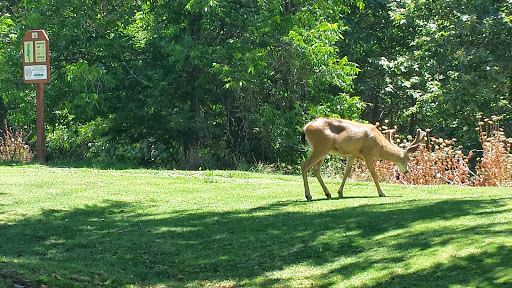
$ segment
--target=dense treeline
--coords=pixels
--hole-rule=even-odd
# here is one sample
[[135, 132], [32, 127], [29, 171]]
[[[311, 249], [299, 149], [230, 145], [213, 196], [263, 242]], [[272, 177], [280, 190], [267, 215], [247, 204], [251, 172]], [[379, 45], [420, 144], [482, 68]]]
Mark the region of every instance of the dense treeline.
[[28, 29], [45, 29], [50, 39], [51, 61], [51, 81], [45, 86], [47, 145], [49, 160], [60, 159], [126, 163], [139, 165], [184, 168], [236, 168], [256, 162], [297, 164], [303, 157], [298, 137], [301, 125], [318, 116], [332, 116], [376, 122], [388, 119], [405, 134], [419, 127], [429, 127], [442, 137], [456, 137], [469, 148], [478, 145], [478, 134], [474, 132], [476, 115], [502, 115], [504, 125], [512, 123], [512, 3], [506, 0], [486, 1], [383, 1], [230, 0], [226, 1], [182, 0], [56, 0], [20, 1], [0, 0], [0, 120], [6, 118], [10, 126], [29, 132], [35, 129], [35, 92], [32, 86], [21, 82], [21, 40]]

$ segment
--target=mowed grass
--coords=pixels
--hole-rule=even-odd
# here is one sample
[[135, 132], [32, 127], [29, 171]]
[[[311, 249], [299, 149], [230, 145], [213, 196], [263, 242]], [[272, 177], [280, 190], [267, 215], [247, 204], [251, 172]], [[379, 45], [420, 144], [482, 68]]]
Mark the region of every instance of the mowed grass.
[[[382, 185], [387, 197], [379, 198], [373, 183], [347, 183], [344, 199], [326, 200], [314, 176], [310, 180], [313, 202], [305, 202], [301, 177], [231, 171], [186, 172], [182, 171], [69, 169], [32, 166], [10, 167], [0, 165], [0, 287], [300, 287], [512, 287], [512, 188], [468, 188], [453, 186], [418, 186]], [[336, 179], [325, 181], [334, 194], [340, 181]]]

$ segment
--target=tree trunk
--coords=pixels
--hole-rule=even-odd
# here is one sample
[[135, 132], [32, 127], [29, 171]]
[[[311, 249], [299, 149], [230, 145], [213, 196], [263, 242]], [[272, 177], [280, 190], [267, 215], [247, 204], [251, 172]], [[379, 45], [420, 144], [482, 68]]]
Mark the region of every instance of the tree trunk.
[[510, 100], [509, 102], [512, 106], [512, 76], [510, 76], [509, 79], [509, 100]]
[[4, 123], [5, 120], [7, 116], [7, 111], [8, 111], [3, 101], [3, 99], [0, 95], [0, 123]]

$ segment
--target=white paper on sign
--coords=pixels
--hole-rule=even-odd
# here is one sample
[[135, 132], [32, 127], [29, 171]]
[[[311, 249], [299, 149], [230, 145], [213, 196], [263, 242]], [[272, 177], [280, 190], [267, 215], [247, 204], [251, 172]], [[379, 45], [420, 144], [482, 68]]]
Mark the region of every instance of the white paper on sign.
[[44, 80], [48, 79], [47, 75], [48, 75], [47, 69], [47, 65], [33, 65], [29, 66], [25, 66], [24, 69], [25, 80]]

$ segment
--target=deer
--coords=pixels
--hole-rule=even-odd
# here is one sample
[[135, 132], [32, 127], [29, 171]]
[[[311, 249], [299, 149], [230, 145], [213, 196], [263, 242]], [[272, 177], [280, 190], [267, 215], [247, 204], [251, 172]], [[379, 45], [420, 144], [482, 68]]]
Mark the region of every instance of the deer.
[[[306, 124], [301, 130], [301, 138], [303, 145], [306, 145], [306, 139], [312, 150], [311, 154], [305, 161], [301, 163], [301, 169], [304, 185], [306, 201], [312, 201], [307, 177], [308, 171], [312, 166], [313, 174], [316, 176], [327, 198], [331, 200], [331, 195], [320, 175], [320, 168], [325, 159], [328, 154], [344, 157], [348, 157], [342, 181], [338, 191], [339, 198], [343, 197], [343, 189], [346, 181], [351, 171], [352, 166], [356, 158], [365, 161], [367, 167], [372, 177], [380, 197], [386, 196], [381, 190], [375, 170], [374, 163], [379, 160], [387, 160], [391, 161], [397, 165], [404, 174], [408, 169], [409, 155], [415, 152], [425, 140], [426, 133], [418, 128], [415, 140], [405, 149], [401, 149], [390, 141], [391, 137], [386, 138], [374, 124], [365, 124], [348, 120], [333, 118], [318, 118]], [[393, 132], [389, 131], [389, 135]]]

